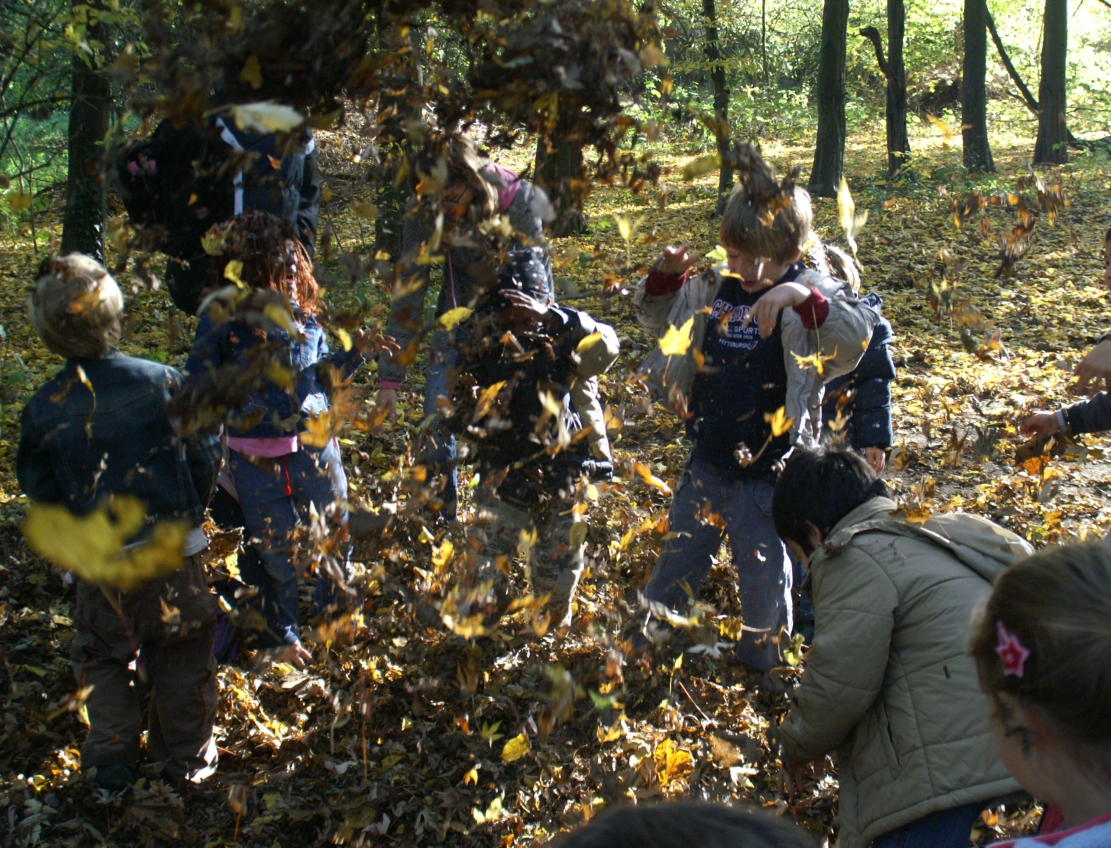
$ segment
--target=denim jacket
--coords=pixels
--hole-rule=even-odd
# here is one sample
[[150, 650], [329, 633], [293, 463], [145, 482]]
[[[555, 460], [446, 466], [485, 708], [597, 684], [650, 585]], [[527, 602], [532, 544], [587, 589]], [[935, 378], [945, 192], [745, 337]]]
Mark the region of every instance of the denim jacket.
[[[356, 348], [331, 353], [324, 331], [313, 316], [299, 316], [298, 324], [303, 337], [300, 341], [279, 330], [269, 331], [264, 342], [273, 348], [267, 359], [291, 371], [293, 387], [289, 392], [270, 379], [261, 377], [244, 405], [232, 411], [237, 419], [252, 421], [259, 418], [251, 427], [239, 428], [229, 424], [228, 430], [231, 435], [248, 438], [274, 438], [301, 431], [306, 417], [319, 415], [329, 408], [326, 364], [330, 363], [338, 369], [342, 380], [352, 376], [365, 361]], [[200, 319], [191, 353], [185, 367], [190, 379], [201, 379], [226, 366], [236, 370], [247, 368], [251, 349], [264, 341], [254, 329], [232, 321], [215, 324], [207, 314]]]
[[171, 367], [112, 351], [100, 359], [72, 359], [28, 400], [22, 412], [22, 432], [17, 458], [17, 476], [23, 492], [35, 501], [63, 505], [80, 516], [92, 511], [108, 494], [132, 494], [144, 503], [149, 520], [185, 517], [199, 526], [212, 493], [220, 461], [219, 443], [214, 437], [202, 437], [186, 442], [178, 437], [173, 421], [164, 413], [168, 400], [182, 382], [181, 374]]

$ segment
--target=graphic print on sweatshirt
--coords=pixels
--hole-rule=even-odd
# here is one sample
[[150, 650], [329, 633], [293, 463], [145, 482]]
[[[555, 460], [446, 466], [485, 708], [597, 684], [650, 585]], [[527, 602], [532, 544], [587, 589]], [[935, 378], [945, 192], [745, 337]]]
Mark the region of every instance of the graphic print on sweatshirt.
[[753, 350], [760, 340], [758, 325], [751, 305], [745, 304], [735, 305], [719, 296], [715, 301], [711, 309], [709, 322], [711, 331], [718, 334], [717, 343], [723, 346], [740, 350]]

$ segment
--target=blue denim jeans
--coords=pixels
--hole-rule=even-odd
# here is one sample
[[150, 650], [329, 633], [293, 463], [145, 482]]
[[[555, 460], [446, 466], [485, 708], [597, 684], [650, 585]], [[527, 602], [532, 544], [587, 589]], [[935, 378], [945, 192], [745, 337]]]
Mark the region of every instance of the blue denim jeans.
[[[248, 533], [260, 552], [262, 568], [255, 574], [242, 573], [244, 581], [258, 587], [268, 630], [259, 641], [265, 648], [300, 641], [298, 622], [298, 578], [290, 534], [307, 516], [311, 504], [320, 515], [333, 503], [340, 511], [339, 520], [346, 521], [347, 481], [337, 443], [333, 438], [323, 450], [301, 446], [297, 452], [256, 464], [234, 451], [230, 451], [230, 464]], [[316, 589], [316, 604], [319, 611], [330, 602], [332, 595], [331, 581], [318, 573]]]
[[435, 415], [436, 419], [431, 424], [421, 452], [421, 461], [428, 465], [429, 482], [442, 477], [443, 485], [438, 497], [444, 505], [438, 514], [446, 521], [453, 521], [457, 515], [458, 493], [458, 474], [455, 462], [457, 451], [455, 436], [447, 430], [438, 414], [437, 398], [448, 396], [448, 384], [450, 371], [455, 366], [458, 356], [450, 335], [442, 332], [434, 332], [426, 374], [423, 408], [424, 418]]
[[991, 802], [977, 802], [930, 814], [878, 837], [872, 842], [872, 848], [969, 848], [971, 829], [983, 810], [989, 806]]
[[[771, 514], [773, 484], [760, 479], [736, 479], [692, 458], [680, 479], [669, 514], [669, 530], [677, 535], [666, 542], [643, 595], [676, 611], [688, 600], [688, 589], [696, 597], [727, 534], [739, 582], [744, 626], [755, 630], [746, 630], [737, 648], [739, 659], [762, 672], [781, 664], [777, 639], [781, 627], [791, 632], [793, 568], [787, 549], [776, 533]], [[722, 521], [704, 520], [715, 515]]]

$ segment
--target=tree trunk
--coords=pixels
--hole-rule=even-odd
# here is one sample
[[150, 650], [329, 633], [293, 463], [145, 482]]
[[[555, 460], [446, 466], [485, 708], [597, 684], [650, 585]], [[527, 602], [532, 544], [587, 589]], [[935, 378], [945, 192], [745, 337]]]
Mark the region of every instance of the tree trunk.
[[907, 123], [907, 96], [906, 73], [903, 54], [905, 27], [905, 9], [904, 0], [887, 0], [889, 58], [888, 62], [890, 74], [887, 81], [886, 100], [886, 121], [889, 176], [893, 176], [908, 162], [910, 151]]
[[817, 87], [818, 105], [818, 128], [814, 162], [809, 181], [809, 190], [813, 196], [835, 197], [843, 173], [844, 149], [846, 134], [845, 101], [845, 73], [847, 26], [849, 7], [848, 0], [824, 0], [822, 31]]
[[730, 92], [727, 87], [725, 66], [723, 65], [718, 32], [715, 0], [703, 0], [703, 12], [706, 18], [705, 54], [711, 69], [711, 79], [713, 90], [713, 106], [717, 124], [716, 138], [717, 150], [722, 162], [719, 176], [718, 197], [714, 214], [719, 217], [723, 214], [733, 183], [733, 169], [726, 164], [730, 143], [728, 117]]
[[1067, 0], [1046, 0], [1044, 14], [1044, 37], [1041, 60], [1041, 80], [1039, 90], [1039, 129], [1034, 155], [1034, 164], [1047, 163], [1062, 164], [1068, 162], [1068, 133], [1065, 114], [1066, 102], [1067, 14]]
[[[69, 118], [67, 190], [61, 247], [63, 252], [79, 251], [104, 262], [104, 223], [107, 213], [105, 183], [101, 160], [104, 139], [108, 132], [112, 98], [110, 81], [94, 64], [86, 64], [81, 53], [75, 53], [72, 64], [72, 99]], [[87, 38], [107, 43], [102, 24], [89, 26]]]
[[547, 194], [554, 207], [556, 216], [549, 226], [552, 237], [561, 237], [581, 233], [585, 224], [583, 209], [586, 182], [582, 144], [561, 131], [558, 124], [550, 136], [560, 140], [550, 147], [546, 138], [542, 136], [538, 143], [536, 158], [536, 182]]
[[970, 172], [995, 172], [989, 141], [987, 126], [986, 69], [987, 37], [987, 9], [986, 0], [964, 0], [964, 27], [965, 49], [962, 73], [961, 107], [962, 113], [963, 163]]

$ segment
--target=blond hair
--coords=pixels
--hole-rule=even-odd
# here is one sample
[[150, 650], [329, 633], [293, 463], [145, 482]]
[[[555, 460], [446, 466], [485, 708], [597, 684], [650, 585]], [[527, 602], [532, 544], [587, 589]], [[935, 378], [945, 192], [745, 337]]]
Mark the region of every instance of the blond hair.
[[66, 358], [98, 358], [109, 352], [119, 341], [122, 331], [123, 296], [116, 282], [103, 265], [89, 256], [77, 252], [64, 255], [53, 254], [41, 263], [27, 305], [29, 319], [44, 343], [51, 351]]
[[[1103, 758], [1102, 767], [1111, 769], [1106, 757], [1111, 753], [1111, 549], [1105, 541], [1047, 548], [1010, 568], [999, 577], [984, 609], [972, 626], [970, 652], [977, 665], [981, 688], [999, 704], [998, 693], [1006, 692], [1039, 708], [1067, 737], [1076, 741], [1078, 750], [1086, 749]], [[1020, 655], [1017, 664], [1013, 654], [1007, 664], [1001, 654], [1006, 641]]]

